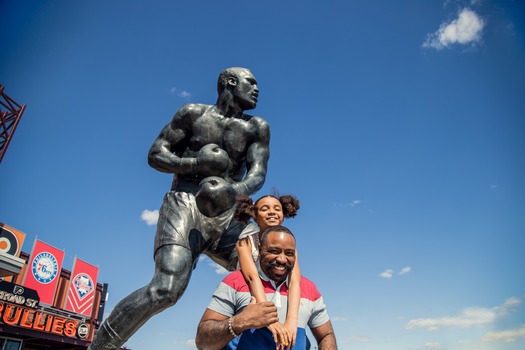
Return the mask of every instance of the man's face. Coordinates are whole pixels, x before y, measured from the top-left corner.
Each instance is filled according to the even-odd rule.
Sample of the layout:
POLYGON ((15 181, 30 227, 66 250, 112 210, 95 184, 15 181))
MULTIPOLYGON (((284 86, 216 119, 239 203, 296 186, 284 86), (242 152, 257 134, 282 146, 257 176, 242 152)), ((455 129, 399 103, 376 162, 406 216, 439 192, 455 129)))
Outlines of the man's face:
POLYGON ((284 281, 292 270, 295 263, 296 255, 295 257, 296 245, 295 240, 293 236, 284 232, 270 232, 261 244, 260 251, 260 262, 261 268, 266 275, 278 285, 284 281))
POLYGON ((231 78, 232 79, 230 84, 234 83, 235 85, 232 90, 233 95, 235 100, 243 110, 249 110, 255 108, 258 100, 259 91, 257 87, 257 81, 249 70, 241 70, 238 74, 237 79, 231 78))

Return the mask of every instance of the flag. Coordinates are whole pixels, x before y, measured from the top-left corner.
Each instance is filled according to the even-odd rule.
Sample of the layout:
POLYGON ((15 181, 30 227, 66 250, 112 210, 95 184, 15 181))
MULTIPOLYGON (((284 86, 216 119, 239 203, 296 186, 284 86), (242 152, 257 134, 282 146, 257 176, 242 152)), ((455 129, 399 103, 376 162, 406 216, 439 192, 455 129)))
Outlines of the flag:
POLYGON ((75 258, 74 266, 69 285, 65 309, 90 317, 92 312, 98 274, 98 268, 83 261, 77 258, 75 258))
POLYGON ((24 279, 22 284, 26 287, 37 290, 40 298, 40 302, 45 304, 52 305, 60 275, 61 268, 64 258, 64 252, 36 239, 32 251, 24 279))

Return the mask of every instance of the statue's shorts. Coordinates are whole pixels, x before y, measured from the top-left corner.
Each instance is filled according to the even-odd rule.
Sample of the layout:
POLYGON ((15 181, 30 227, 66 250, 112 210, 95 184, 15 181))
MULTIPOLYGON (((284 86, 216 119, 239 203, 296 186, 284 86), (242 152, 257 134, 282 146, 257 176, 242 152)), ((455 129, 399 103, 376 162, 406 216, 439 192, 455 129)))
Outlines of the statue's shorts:
POLYGON ((203 252, 220 265, 231 271, 236 268, 238 259, 235 247, 237 241, 246 224, 232 218, 234 207, 216 217, 207 217, 200 212, 195 201, 195 196, 191 193, 185 192, 169 191, 165 196, 159 212, 154 248, 155 255, 160 247, 168 245, 178 245, 186 248, 191 251, 193 258, 193 268, 195 268, 198 256, 203 252))

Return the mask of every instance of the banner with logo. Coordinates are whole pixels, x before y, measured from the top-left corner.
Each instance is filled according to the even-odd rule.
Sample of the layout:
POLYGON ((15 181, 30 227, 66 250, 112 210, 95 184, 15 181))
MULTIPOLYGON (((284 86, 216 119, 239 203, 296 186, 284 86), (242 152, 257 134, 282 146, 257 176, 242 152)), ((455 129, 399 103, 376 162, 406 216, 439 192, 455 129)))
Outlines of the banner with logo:
POLYGON ((26 235, 22 232, 0 222, 0 251, 14 256, 19 257, 26 235))
POLYGON ((41 241, 35 240, 34 246, 29 260, 23 284, 26 287, 37 290, 40 298, 41 303, 52 305, 54 298, 57 286, 64 257, 64 252, 41 241))
POLYGON ((74 266, 69 285, 65 309, 90 317, 92 312, 98 274, 98 268, 79 259, 75 258, 74 266))

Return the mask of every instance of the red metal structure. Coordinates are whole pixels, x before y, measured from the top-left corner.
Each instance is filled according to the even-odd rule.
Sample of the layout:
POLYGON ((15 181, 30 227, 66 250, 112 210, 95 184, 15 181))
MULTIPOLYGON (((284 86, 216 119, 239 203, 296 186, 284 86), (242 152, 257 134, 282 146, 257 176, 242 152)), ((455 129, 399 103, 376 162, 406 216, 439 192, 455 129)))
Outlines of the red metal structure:
POLYGON ((20 119, 25 109, 26 105, 20 105, 4 93, 4 86, 0 84, 0 164, 2 160, 9 144, 15 131, 20 119))

